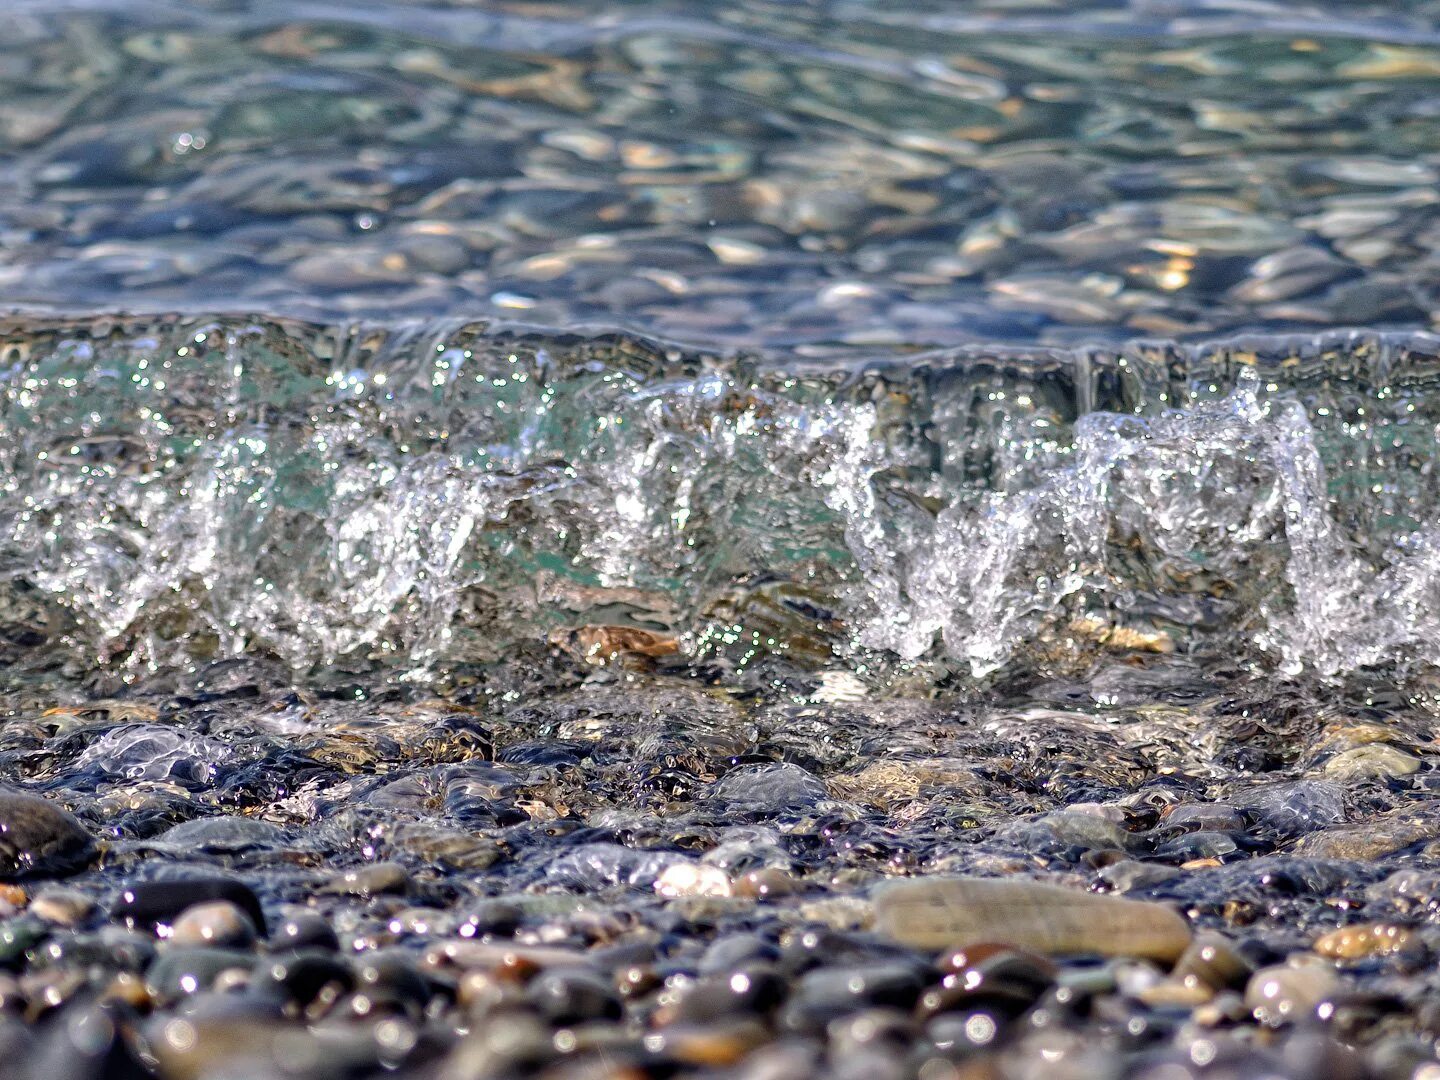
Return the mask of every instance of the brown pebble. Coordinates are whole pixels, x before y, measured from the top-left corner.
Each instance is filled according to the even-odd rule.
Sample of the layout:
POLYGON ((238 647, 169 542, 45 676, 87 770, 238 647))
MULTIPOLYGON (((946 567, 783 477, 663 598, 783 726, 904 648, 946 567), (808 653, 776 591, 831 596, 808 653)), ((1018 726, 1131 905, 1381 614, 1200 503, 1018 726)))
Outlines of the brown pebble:
POLYGON ((1187 922, 1166 905, 1082 892, 1030 880, 965 878, 926 878, 892 882, 875 891, 875 929, 903 944, 922 949, 960 948, 981 943, 1005 944, 1043 954, 1091 954, 1138 957, 1172 961, 1182 954, 1192 938, 1187 922))
POLYGON ((660 1032, 645 1036, 645 1046, 648 1051, 697 1067, 708 1068, 725 1068, 737 1063, 753 1050, 771 1041, 772 1037, 764 1025, 754 1020, 741 1019, 693 1025, 685 1024, 673 1025, 660 1032))
POLYGON ((1371 956, 1386 956, 1406 950, 1412 943, 1412 930, 1401 925, 1385 923, 1371 923, 1342 927, 1325 934, 1315 941, 1313 948, 1317 954, 1334 959, 1354 959, 1371 956))
POLYGON ((140 976, 131 972, 119 972, 109 983, 102 992, 100 998, 102 1002, 120 1002, 142 1013, 148 1012, 152 1005, 152 999, 144 979, 140 976))
POLYGON ((1213 991, 1243 987, 1254 970, 1254 966, 1238 952, 1227 938, 1215 933, 1203 933, 1197 935, 1176 963, 1172 976, 1187 985, 1204 986, 1213 991))
POLYGON ((794 894, 797 890, 797 886, 792 876, 784 871, 773 868, 762 868, 747 872, 736 880, 733 887, 734 895, 757 899, 773 899, 794 894))
POLYGON ((256 932, 250 917, 238 906, 227 900, 201 902, 186 908, 173 924, 170 940, 177 945, 185 945, 248 948, 255 943, 256 932))
POLYGON ((81 922, 95 910, 96 904, 92 898, 75 890, 56 886, 47 886, 35 894, 30 903, 31 913, 49 922, 65 927, 73 926, 81 922))

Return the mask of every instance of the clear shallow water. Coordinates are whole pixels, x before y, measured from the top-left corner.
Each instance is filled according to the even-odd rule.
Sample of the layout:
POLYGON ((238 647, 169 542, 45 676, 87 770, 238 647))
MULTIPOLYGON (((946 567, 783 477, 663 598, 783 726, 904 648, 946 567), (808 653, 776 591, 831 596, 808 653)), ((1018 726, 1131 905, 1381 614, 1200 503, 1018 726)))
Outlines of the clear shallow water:
POLYGON ((254 311, 331 318, 445 317, 514 319, 566 329, 594 321, 695 345, 854 353, 973 343, 1215 337, 1238 329, 1429 327, 1436 307, 1438 16, 1432 5, 1098 4, 683 4, 159 3, 8 4, 0 42, 0 300, 81 311, 254 311))

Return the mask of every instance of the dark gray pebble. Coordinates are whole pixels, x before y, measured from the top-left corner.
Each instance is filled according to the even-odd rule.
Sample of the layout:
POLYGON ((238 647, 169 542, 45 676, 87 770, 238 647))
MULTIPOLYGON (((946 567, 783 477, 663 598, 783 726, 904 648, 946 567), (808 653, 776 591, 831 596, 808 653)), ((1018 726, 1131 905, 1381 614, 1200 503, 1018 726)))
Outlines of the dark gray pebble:
POLYGON ((39 877, 57 877, 78 871, 96 855, 93 840, 73 815, 50 801, 17 791, 0 790, 0 880, 15 880, 39 877))

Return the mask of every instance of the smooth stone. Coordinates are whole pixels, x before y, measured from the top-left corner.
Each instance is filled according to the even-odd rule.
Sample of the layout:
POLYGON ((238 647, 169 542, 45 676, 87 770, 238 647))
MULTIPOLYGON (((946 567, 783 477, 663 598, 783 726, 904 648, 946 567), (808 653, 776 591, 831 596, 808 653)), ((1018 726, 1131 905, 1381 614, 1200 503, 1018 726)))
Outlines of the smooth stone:
POLYGON ((294 1003, 303 1009, 324 995, 330 1004, 354 989, 356 980, 353 970, 331 951, 307 949, 291 953, 260 958, 251 971, 250 987, 253 994, 262 997, 270 997, 294 1003))
POLYGON ((735 934, 717 938, 707 947, 699 962, 699 972, 703 975, 713 975, 727 973, 758 963, 771 963, 779 959, 780 953, 778 945, 764 937, 750 934, 735 934))
POLYGON ((1313 1018, 1319 1005, 1332 998, 1341 988, 1341 983, 1329 964, 1319 961, 1298 966, 1288 964, 1268 967, 1256 971, 1246 985, 1245 1004, 1259 1022, 1273 1026, 1313 1018))
POLYGON ((267 1003, 242 995, 199 995, 193 1007, 179 1014, 165 1012, 153 1018, 145 1028, 146 1042, 165 1080, 202 1080, 211 1076, 248 1077, 355 1075, 361 1068, 377 1065, 372 1040, 368 1048, 359 1040, 320 1039, 301 1025, 288 1021, 267 1003))
POLYGON ((222 853, 236 853, 249 850, 281 847, 286 841, 285 831, 278 826, 262 820, 240 816, 224 816, 195 819, 177 824, 159 836, 154 843, 183 849, 222 853))
POLYGON ((1119 892, 1128 892, 1146 888, 1163 883, 1179 876, 1180 871, 1174 867, 1155 863, 1143 863, 1131 860, 1123 860, 1100 869, 1098 876, 1119 892))
POLYGON ((1239 952, 1227 938, 1212 932, 1197 934, 1175 965, 1173 976, 1187 985, 1203 985, 1214 991, 1243 987, 1254 971, 1254 965, 1239 952))
POLYGON ((403 894, 409 888, 410 876, 403 866, 394 862, 377 862, 345 871, 334 878, 323 887, 323 891, 366 898, 386 894, 403 894))
POLYGON ((809 1006, 840 1015, 863 1007, 886 1006, 907 1009, 913 1007, 924 987, 925 978, 913 964, 881 963, 828 967, 807 973, 800 980, 795 992, 796 997, 809 1006))
POLYGON ((1373 956, 1384 956, 1405 951, 1419 944, 1410 928, 1392 923, 1369 923, 1339 928, 1323 935, 1314 942, 1313 949, 1319 955, 1334 959, 1355 959, 1373 956))
POLYGON ((187 908, 207 901, 224 900, 233 903, 248 915, 257 930, 263 934, 266 930, 265 918, 258 899, 248 886, 236 879, 217 876, 167 879, 138 883, 123 890, 110 912, 112 920, 130 925, 149 928, 159 925, 170 925, 187 908))
POLYGON ((85 920, 97 907, 93 898, 76 890, 55 886, 47 886, 35 894, 28 907, 30 913, 57 925, 71 927, 85 920))
POLYGON ((74 816, 49 800, 12 790, 0 790, 0 880, 63 876, 78 871, 94 857, 96 850, 93 840, 74 816))
POLYGON ((1366 823, 1332 828, 1304 836, 1295 844, 1294 854, 1309 858, 1339 860, 1369 860, 1385 856, 1440 837, 1440 805, 1433 801, 1405 806, 1377 817, 1366 823))
POLYGON ((416 964, 415 957, 407 950, 395 948, 363 954, 354 961, 356 977, 352 1006, 357 1015, 366 1016, 387 1011, 405 1013, 417 1019, 432 996, 432 986, 416 964))
POLYGON ((826 787, 818 777, 796 765, 784 763, 741 766, 727 773, 710 787, 709 798, 737 810, 768 813, 808 809, 826 797, 826 787))
POLYGON ((1346 781, 1376 777, 1394 777, 1410 775, 1418 771, 1422 765, 1419 758, 1401 749, 1382 743, 1372 743, 1341 752, 1328 760, 1324 766, 1324 773, 1346 781))
POLYGON ((647 1035, 644 1040, 645 1049, 656 1056, 699 1068, 727 1068, 737 1064, 754 1050, 771 1041, 772 1037, 765 1025, 752 1019, 732 1018, 697 1024, 678 1024, 647 1035))
POLYGON ((269 947, 275 951, 294 949, 319 949, 329 951, 337 951, 341 945, 331 925, 320 915, 308 912, 301 912, 285 917, 270 936, 269 947))
POLYGON ((255 945, 256 933, 253 923, 244 910, 229 901, 219 900, 206 902, 189 907, 176 919, 171 931, 170 939, 174 945, 195 945, 247 949, 255 945))
POLYGON ((527 988, 527 997, 540 1015, 553 1025, 562 1026, 593 1020, 618 1020, 622 1010, 620 998, 610 983, 594 972, 586 969, 556 969, 538 974, 527 988))
POLYGON ((175 947, 161 952, 146 972, 146 984, 153 996, 163 1001, 171 1001, 209 988, 220 973, 233 968, 248 971, 254 963, 253 956, 240 950, 204 947, 175 947))
POLYGON ((903 944, 917 949, 944 949, 984 943, 1003 944, 1043 954, 1092 954, 1139 957, 1173 962, 1192 940, 1188 924, 1175 910, 1160 904, 1087 893, 1022 879, 924 878, 890 882, 875 890, 875 929, 903 944))
POLYGON ((760 868, 743 873, 733 884, 733 895, 756 899, 774 899, 794 894, 800 888, 791 874, 776 868, 760 868))
POLYGON ((1054 983, 1057 973, 1056 966, 1043 957, 1004 946, 977 945, 942 956, 937 966, 946 973, 939 985, 929 988, 921 995, 916 1012, 922 1019, 944 1012, 966 1011, 981 1008, 1013 1016, 1024 1012, 1054 983))
POLYGON ((748 1014, 763 1014, 777 1007, 786 996, 787 984, 774 970, 757 964, 741 970, 703 977, 686 987, 674 1007, 667 1015, 667 1021, 679 1023, 705 1023, 720 1017, 748 1014))

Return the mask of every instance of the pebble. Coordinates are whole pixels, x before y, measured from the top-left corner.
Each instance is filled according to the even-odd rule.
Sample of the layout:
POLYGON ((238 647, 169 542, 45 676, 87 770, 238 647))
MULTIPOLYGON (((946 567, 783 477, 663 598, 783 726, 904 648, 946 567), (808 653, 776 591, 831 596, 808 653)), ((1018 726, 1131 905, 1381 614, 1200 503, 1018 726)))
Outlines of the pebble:
POLYGON ((324 885, 322 891, 362 897, 405 893, 410 884, 410 875, 402 865, 394 862, 378 862, 347 870, 337 875, 324 885))
POLYGON ((61 926, 74 926, 86 920, 97 907, 93 898, 78 891, 57 886, 46 886, 38 891, 31 899, 28 909, 34 915, 61 926))
POLYGON ((128 925, 148 928, 160 925, 171 925, 180 914, 192 906, 208 901, 223 900, 234 904, 248 916, 258 932, 265 933, 267 924, 258 899, 248 886, 234 878, 197 876, 135 883, 122 891, 110 910, 111 919, 128 925))
POLYGON ((1334 959, 1355 959, 1372 956, 1386 956, 1405 951, 1419 944, 1410 928, 1390 923, 1369 923, 1343 927, 1322 935, 1311 946, 1317 954, 1334 959))
POLYGON ((1373 743, 1356 747, 1337 754, 1325 763, 1323 772, 1347 782, 1373 777, 1390 778, 1410 775, 1420 770, 1421 762, 1419 758, 1401 749, 1381 743, 1373 743))
POLYGON ((340 946, 338 938, 330 923, 318 914, 302 912, 284 917, 273 931, 268 946, 274 951, 290 949, 317 949, 327 951, 337 951, 340 946))
POLYGON ((255 961, 252 955, 241 950, 206 947, 186 947, 176 946, 159 953, 146 972, 145 981, 150 994, 162 1002, 172 1002, 180 998, 209 988, 220 973, 232 969, 249 971, 255 961))
POLYGON ((527 998, 548 1023, 559 1027, 594 1020, 619 1018, 622 1009, 621 1000, 612 985, 596 973, 585 969, 558 969, 540 973, 527 987, 527 998))
POLYGON ((1190 929, 1182 917, 1165 905, 1091 894, 1021 879, 934 878, 892 882, 875 890, 875 929, 909 946, 928 949, 957 948, 980 943, 1005 944, 1043 954, 1092 953, 1110 956, 1132 956, 1174 961, 1190 943, 1190 929))
POLYGON ((643 1043, 646 1051, 659 1057, 697 1068, 728 1068, 736 1065, 752 1052, 771 1041, 772 1035, 765 1025, 753 1019, 733 1018, 729 1019, 711 1019, 699 1024, 677 1024, 646 1036, 643 1043))
POLYGON ((762 868, 745 872, 733 884, 733 895, 761 900, 766 899, 777 899, 795 894, 801 888, 792 875, 785 871, 775 868, 762 868))
POLYGON ((1204 986, 1213 991, 1242 988, 1254 971, 1254 965, 1238 951, 1227 938, 1212 932, 1197 934, 1177 961, 1173 970, 1174 977, 1189 986, 1204 986))
POLYGON ((1273 1026, 1306 1020, 1314 1017, 1319 1006, 1332 999, 1341 989, 1341 983, 1330 966, 1322 961, 1298 965, 1285 964, 1262 968, 1253 974, 1246 985, 1244 1001, 1259 1022, 1273 1026))
POLYGON ((171 927, 170 941, 176 946, 197 945, 245 949, 252 947, 256 940, 256 929, 251 919, 242 908, 227 900, 202 902, 185 909, 171 927))
POLYGON ((0 880, 17 880, 36 877, 59 877, 76 872, 94 857, 96 850, 93 840, 76 818, 63 808, 46 799, 12 790, 0 790, 0 880))

